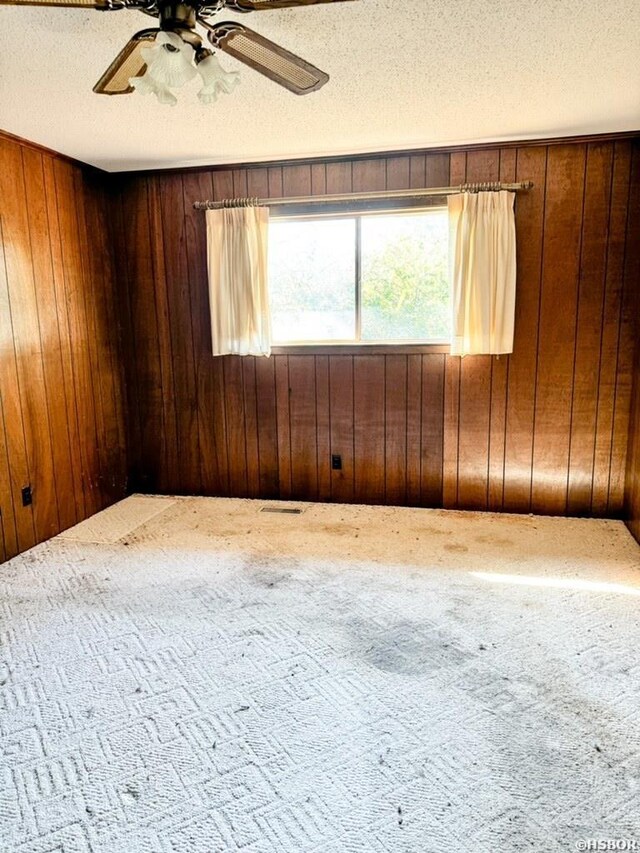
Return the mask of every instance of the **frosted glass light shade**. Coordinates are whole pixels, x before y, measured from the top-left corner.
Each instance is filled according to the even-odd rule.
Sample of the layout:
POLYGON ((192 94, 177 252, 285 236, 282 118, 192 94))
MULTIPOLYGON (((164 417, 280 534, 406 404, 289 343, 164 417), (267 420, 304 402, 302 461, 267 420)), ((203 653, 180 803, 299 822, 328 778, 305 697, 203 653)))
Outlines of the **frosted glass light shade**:
POLYGON ((196 75, 196 69, 192 63, 193 49, 176 34, 171 32, 160 32, 157 37, 154 46, 142 49, 141 54, 148 68, 143 76, 130 78, 130 84, 141 94, 155 94, 159 101, 164 104, 175 105, 178 101, 169 89, 181 86, 196 75))
POLYGON ((169 89, 169 88, 157 82, 148 71, 143 75, 129 79, 130 84, 138 93, 143 95, 150 94, 155 94, 160 103, 173 106, 177 104, 177 99, 169 89))
POLYGON ((228 94, 240 83, 240 73, 236 71, 230 72, 224 71, 219 62, 216 56, 212 54, 203 59, 197 66, 197 71, 200 75, 203 81, 203 85, 198 94, 199 100, 204 104, 214 103, 221 92, 228 94))

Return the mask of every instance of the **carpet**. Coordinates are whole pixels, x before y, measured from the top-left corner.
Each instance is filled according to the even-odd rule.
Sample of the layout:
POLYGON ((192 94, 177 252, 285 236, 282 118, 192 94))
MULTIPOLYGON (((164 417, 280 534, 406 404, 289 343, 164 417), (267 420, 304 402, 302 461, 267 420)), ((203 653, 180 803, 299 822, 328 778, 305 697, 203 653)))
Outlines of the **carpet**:
POLYGON ((418 853, 574 850, 590 839, 640 840, 640 550, 621 522, 338 505, 282 504, 245 500, 133 496, 76 528, 0 566, 0 849, 6 853, 357 853, 418 853), (263 508, 299 507, 301 514, 264 513, 263 508))

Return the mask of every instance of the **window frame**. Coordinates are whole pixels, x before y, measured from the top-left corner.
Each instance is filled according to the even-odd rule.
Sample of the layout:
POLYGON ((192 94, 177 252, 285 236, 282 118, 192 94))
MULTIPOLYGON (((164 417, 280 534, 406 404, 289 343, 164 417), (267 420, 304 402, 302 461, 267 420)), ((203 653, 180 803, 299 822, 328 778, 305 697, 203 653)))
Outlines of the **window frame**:
MULTIPOLYGON (((316 221, 320 219, 355 219, 355 263, 354 267, 355 281, 355 325, 357 338, 361 336, 362 304, 362 258, 361 221, 364 216, 392 216, 412 215, 431 212, 435 210, 446 211, 447 205, 441 199, 434 199, 433 203, 398 207, 345 208, 339 209, 331 208, 298 212, 288 211, 285 207, 275 209, 270 216, 270 221, 316 221)), ((450 343, 446 341, 358 341, 339 341, 293 342, 272 344, 271 351, 273 355, 308 355, 423 354, 446 354, 450 352, 450 343)))

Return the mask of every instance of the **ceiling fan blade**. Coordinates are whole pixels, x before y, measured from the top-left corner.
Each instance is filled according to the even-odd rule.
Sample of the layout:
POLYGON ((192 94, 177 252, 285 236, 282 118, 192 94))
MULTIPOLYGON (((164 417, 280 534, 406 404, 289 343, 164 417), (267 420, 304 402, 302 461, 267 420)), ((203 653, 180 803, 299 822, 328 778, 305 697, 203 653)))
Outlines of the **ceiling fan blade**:
POLYGON ((299 7, 325 3, 345 2, 348 0, 226 0, 226 7, 235 11, 246 12, 261 10, 299 7))
POLYGON ((232 56, 298 95, 303 95, 321 88, 330 78, 327 74, 299 57, 252 30, 236 22, 228 22, 212 25, 199 19, 200 23, 208 30, 209 41, 216 47, 232 56))
POLYGON ((142 75, 146 69, 146 65, 141 55, 141 49, 153 41, 161 30, 154 28, 144 30, 136 33, 120 52, 92 89, 97 94, 118 95, 131 93, 133 89, 129 82, 130 78, 142 75))

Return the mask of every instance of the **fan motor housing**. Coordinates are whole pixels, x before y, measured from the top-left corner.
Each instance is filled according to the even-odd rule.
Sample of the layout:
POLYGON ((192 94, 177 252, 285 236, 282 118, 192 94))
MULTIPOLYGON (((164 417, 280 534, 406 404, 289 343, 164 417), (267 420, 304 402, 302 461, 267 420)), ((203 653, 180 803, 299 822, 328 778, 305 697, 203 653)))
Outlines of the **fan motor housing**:
POLYGON ((159 7, 160 26, 164 30, 185 29, 194 30, 196 25, 196 15, 199 5, 182 2, 173 2, 173 0, 168 0, 168 2, 160 2, 159 7))

